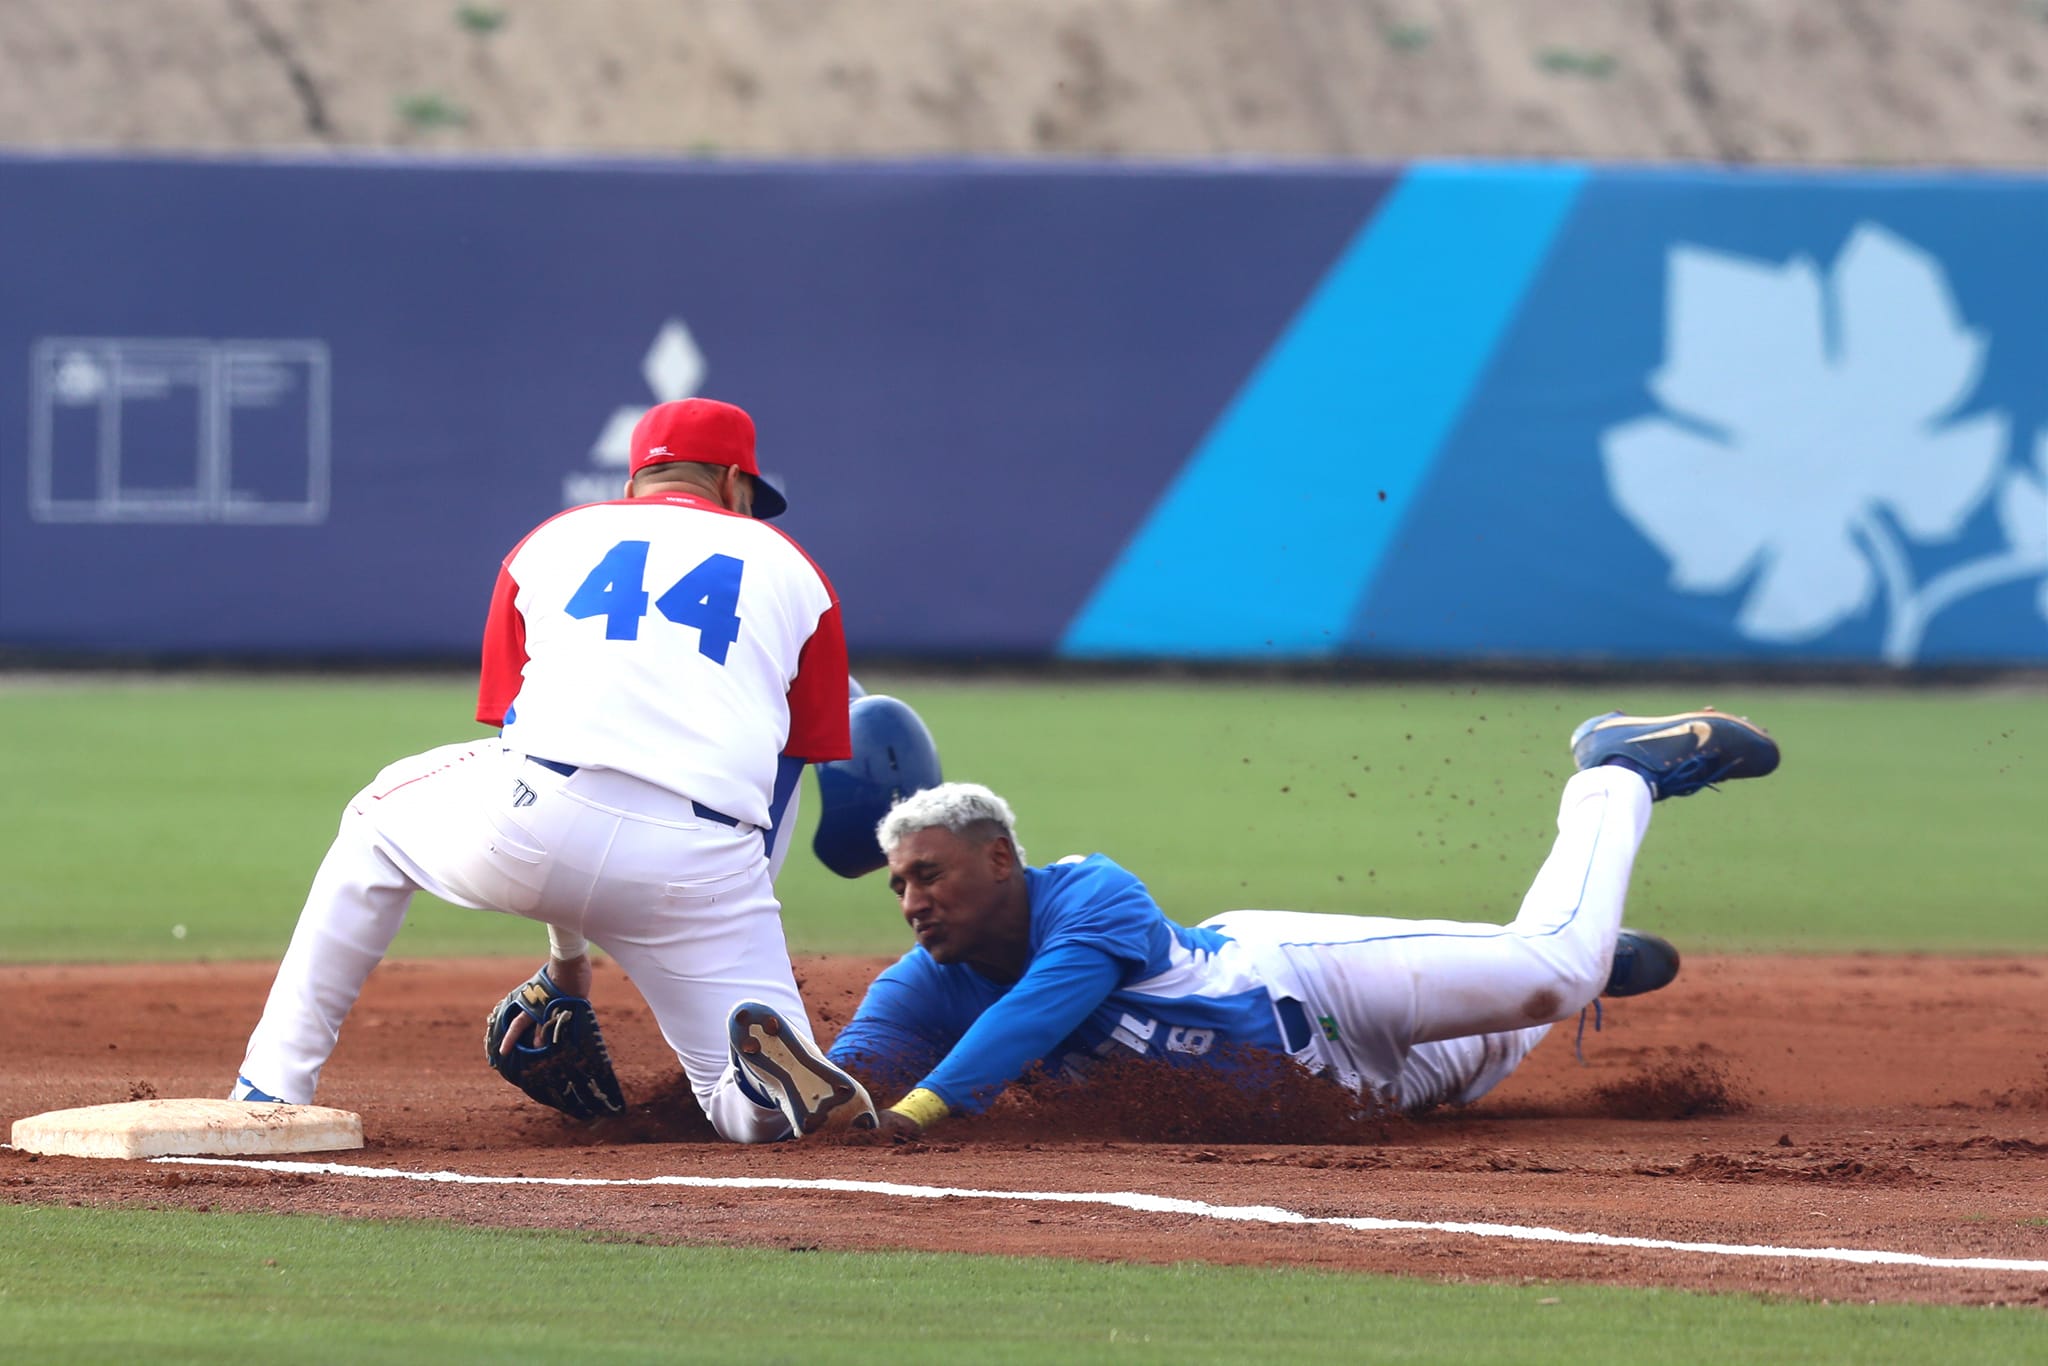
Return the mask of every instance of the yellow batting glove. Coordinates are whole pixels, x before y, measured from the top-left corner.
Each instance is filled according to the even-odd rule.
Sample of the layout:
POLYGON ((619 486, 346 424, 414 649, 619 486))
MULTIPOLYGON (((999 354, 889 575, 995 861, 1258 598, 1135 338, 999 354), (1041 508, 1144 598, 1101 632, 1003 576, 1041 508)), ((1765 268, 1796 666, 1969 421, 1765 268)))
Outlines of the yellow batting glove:
POLYGON ((904 1117, 923 1129, 944 1118, 950 1113, 950 1108, 942 1098, 930 1090, 920 1087, 913 1090, 889 1108, 894 1113, 904 1117))

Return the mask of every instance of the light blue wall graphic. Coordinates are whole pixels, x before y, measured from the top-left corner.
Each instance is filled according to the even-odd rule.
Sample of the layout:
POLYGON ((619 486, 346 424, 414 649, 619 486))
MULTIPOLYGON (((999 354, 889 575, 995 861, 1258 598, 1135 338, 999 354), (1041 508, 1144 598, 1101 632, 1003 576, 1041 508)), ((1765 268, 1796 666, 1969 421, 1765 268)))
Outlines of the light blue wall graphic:
POLYGON ((1669 252, 1666 361, 1648 384, 1665 412, 1610 428, 1601 446, 1610 490, 1619 509, 1671 561, 1670 587, 1689 594, 1742 590, 1735 626, 1748 639, 1797 644, 1820 636, 1883 602, 1883 662, 1912 664, 1934 617, 1959 600, 2015 580, 2039 578, 2041 611, 2048 613, 2048 434, 2033 440, 2031 468, 2009 459, 2011 420, 2003 409, 1971 410, 1985 366, 1988 338, 1961 318, 1940 261, 1879 224, 1859 223, 1825 276, 1808 256, 1776 263, 1680 243, 1669 252), (1987 500, 1995 500, 2002 541, 1924 578, 1915 573, 1913 548, 1952 544, 1987 500))
POLYGON ((1149 515, 1070 626, 1060 649, 1069 656, 1310 657, 1340 652, 1352 612, 1367 590, 1418 489, 1571 211, 1585 176, 1576 169, 1424 166, 1412 169, 1352 242, 1149 515))
POLYGON ((2048 225, 2048 179, 2020 176, 1605 170, 1592 173, 1484 373, 1438 448, 1343 634, 1342 652, 1360 658, 1969 666, 2048 663, 2048 259, 2037 248, 2048 225))

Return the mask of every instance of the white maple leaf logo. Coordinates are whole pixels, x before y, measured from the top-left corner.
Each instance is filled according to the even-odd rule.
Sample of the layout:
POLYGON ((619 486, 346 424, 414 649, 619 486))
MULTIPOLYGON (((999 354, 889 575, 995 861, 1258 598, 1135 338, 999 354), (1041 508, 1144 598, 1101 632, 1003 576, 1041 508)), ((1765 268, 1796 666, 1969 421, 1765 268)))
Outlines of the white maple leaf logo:
POLYGON ((1622 423, 1605 433, 1602 446, 1610 492, 1621 512, 1670 559, 1672 587, 1697 594, 1747 587, 1735 625, 1751 639, 1788 643, 1812 639, 1868 610, 1882 584, 1890 607, 1883 654, 1890 663, 1911 662, 1931 617, 1961 596, 2048 568, 2048 544, 2025 543, 2014 527, 2034 517, 2029 492, 2043 487, 2015 472, 2000 486, 2011 424, 2002 411, 1958 415, 1982 376, 1986 339, 1963 324, 1938 261, 1880 226, 1857 227, 1826 277, 1804 256, 1779 264, 1679 244, 1669 255, 1666 363, 1648 381, 1665 414, 1622 423), (1933 545, 1954 540, 1996 486, 2010 551, 1918 585, 1913 580, 1908 544, 1933 545))

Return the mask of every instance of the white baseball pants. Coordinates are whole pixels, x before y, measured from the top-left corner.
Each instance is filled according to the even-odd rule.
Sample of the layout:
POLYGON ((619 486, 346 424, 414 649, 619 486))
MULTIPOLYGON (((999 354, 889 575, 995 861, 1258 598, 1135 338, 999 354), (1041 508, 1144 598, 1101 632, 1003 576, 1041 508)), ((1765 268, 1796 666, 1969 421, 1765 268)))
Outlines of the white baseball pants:
POLYGON ((1600 995, 1609 974, 1633 862, 1649 825, 1651 801, 1648 783, 1632 772, 1608 765, 1576 774, 1565 786, 1558 818, 1559 835, 1514 919, 1506 925, 1265 911, 1235 911, 1204 921, 1247 947, 1272 990, 1302 1002, 1314 1027, 1309 1047, 1296 1055, 1311 1068, 1407 1111, 1475 1101, 1510 1074, 1555 1022, 1571 1017, 1600 995))
POLYGON ((795 984, 760 829, 705 819, 689 799, 617 772, 587 768, 564 776, 490 740, 445 746, 393 763, 352 800, 317 875, 242 1065, 242 1076, 264 1092, 293 1103, 309 1103, 347 1013, 403 923, 412 895, 422 889, 456 905, 516 914, 582 934, 617 960, 642 994, 718 1134, 739 1142, 769 1141, 789 1135, 782 1112, 749 1101, 735 1085, 727 1032, 728 1011, 742 999, 764 1002, 810 1034, 810 1020, 795 984))

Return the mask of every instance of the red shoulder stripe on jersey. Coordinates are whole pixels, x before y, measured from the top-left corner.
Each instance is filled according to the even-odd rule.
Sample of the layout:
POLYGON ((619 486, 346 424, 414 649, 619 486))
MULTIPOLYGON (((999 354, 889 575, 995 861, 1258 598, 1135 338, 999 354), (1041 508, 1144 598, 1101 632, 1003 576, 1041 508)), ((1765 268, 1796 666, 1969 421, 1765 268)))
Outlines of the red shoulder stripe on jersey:
POLYGON ((790 727, 783 754, 813 762, 851 758, 848 662, 839 604, 835 599, 818 621, 813 632, 800 651, 797 671, 788 691, 790 727))
POLYGON ((850 739, 848 661, 840 599, 829 577, 794 537, 773 524, 763 523, 801 555, 827 591, 830 604, 800 652, 798 670, 788 693, 791 727, 784 754, 816 762, 853 757, 850 739))
POLYGON ((524 620, 516 605, 518 586, 508 566, 501 566, 492 597, 483 638, 476 719, 485 725, 503 726, 505 712, 513 705, 523 683, 523 671, 528 658, 524 620))
POLYGON ((766 528, 782 538, 803 557, 817 575, 826 588, 835 607, 839 602, 836 590, 825 572, 793 536, 770 523, 762 523, 766 528))

